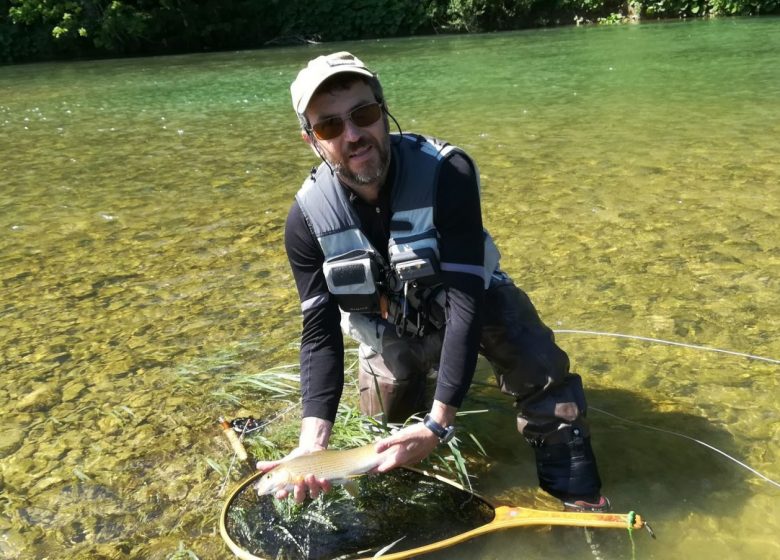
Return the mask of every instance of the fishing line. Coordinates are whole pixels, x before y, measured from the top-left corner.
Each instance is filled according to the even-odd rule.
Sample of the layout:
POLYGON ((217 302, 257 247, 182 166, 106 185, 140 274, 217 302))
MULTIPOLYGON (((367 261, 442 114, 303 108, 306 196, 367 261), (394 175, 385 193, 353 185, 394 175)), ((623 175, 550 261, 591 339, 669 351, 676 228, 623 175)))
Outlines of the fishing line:
MULTIPOLYGON (((745 353, 705 346, 636 335, 587 330, 567 329, 553 330, 557 334, 577 334, 630 339, 669 345, 704 351, 726 354, 774 364, 780 364, 780 360, 745 353)), ((741 461, 719 449, 705 442, 684 434, 639 423, 591 406, 590 409, 629 424, 690 440, 718 453, 767 482, 779 488, 779 483, 741 461)))
POLYGON ((675 436, 689 440, 699 444, 718 453, 754 474, 760 478, 773 485, 780 488, 780 483, 772 479, 753 468, 721 450, 705 442, 687 435, 677 432, 644 424, 624 418, 595 407, 589 405, 589 409, 629 424, 641 427, 647 429, 675 436))
POLYGON ((301 401, 299 398, 298 400, 274 416, 270 419, 260 425, 256 430, 261 430, 267 426, 274 422, 278 419, 284 416, 292 410, 300 405, 301 401))
MULTIPOLYGON (((636 335, 587 330, 569 329, 559 329, 553 331, 557 334, 577 334, 630 339, 669 345, 704 351, 708 351, 741 357, 780 365, 780 360, 745 353, 705 346, 636 335)), ((605 415, 629 424, 690 440, 718 453, 767 482, 779 488, 779 483, 741 461, 719 449, 705 442, 684 434, 639 423, 591 406, 590 409, 605 415)))
POLYGON ((672 341, 661 339, 642 336, 618 333, 585 330, 567 329, 554 329, 553 332, 557 334, 577 334, 631 339, 682 347, 699 350, 727 354, 775 364, 780 364, 780 360, 776 359, 711 347, 672 341))
POLYGON ((223 496, 226 489, 227 485, 230 480, 230 474, 235 463, 237 459, 237 454, 233 453, 229 466, 226 472, 221 486, 217 494, 218 498, 219 497, 223 496))

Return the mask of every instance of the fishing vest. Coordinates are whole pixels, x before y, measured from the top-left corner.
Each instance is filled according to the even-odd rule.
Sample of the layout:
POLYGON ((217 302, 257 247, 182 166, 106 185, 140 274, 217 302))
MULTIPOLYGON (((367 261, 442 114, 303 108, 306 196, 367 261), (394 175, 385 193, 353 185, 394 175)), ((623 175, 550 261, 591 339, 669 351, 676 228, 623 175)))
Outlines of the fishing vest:
MULTIPOLYGON (((438 174, 445 159, 456 151, 468 157, 458 148, 434 139, 412 134, 391 136, 392 163, 397 167, 391 198, 391 216, 387 260, 371 244, 361 230, 358 216, 350 201, 350 195, 327 165, 321 164, 303 184, 296 198, 309 227, 322 249, 324 256, 323 272, 329 291, 336 299, 346 319, 345 332, 362 342, 375 340, 378 334, 378 317, 393 322, 398 333, 422 336, 427 329, 443 327, 445 297, 440 278, 441 270, 470 273, 481 276, 487 289, 493 272, 498 268, 500 255, 489 234, 484 231, 485 249, 483 266, 441 262, 439 257, 438 236, 433 220, 438 174)), ((304 310, 323 304, 327 299, 320 296, 301 303, 304 310)), ((480 174, 474 165, 478 183, 480 174)))

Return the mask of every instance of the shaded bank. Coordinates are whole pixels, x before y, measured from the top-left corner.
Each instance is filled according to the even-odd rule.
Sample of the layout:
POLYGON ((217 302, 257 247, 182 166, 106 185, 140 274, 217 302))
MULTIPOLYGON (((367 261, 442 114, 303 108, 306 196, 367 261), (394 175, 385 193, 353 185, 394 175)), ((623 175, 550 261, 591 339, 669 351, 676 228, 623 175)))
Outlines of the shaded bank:
POLYGON ((780 13, 780 0, 558 0, 554 2, 534 0, 325 0, 314 3, 303 0, 210 0, 195 3, 178 0, 92 0, 40 2, 36 0, 0 0, 0 63, 24 62, 61 59, 114 57, 260 48, 273 45, 407 36, 418 34, 500 31, 577 23, 598 23, 609 24, 644 19, 702 17, 725 15, 754 15, 780 13))

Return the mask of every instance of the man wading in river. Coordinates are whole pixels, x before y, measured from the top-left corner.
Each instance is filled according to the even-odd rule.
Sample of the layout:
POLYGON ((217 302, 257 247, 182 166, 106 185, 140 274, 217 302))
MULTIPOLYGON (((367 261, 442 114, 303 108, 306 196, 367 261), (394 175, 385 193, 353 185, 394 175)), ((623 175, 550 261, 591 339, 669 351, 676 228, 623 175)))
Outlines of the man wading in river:
MULTIPOLYGON (((480 352, 491 362, 501 391, 515 399, 518 429, 535 451, 540 486, 572 510, 605 511, 610 503, 600 493, 601 484, 585 418, 586 403, 580 376, 569 372, 569 357, 555 344, 552 331, 543 324, 527 295, 499 268, 499 253, 482 224, 477 166, 463 151, 437 140, 413 134, 390 134, 388 109, 377 77, 352 54, 341 52, 313 59, 291 85, 292 103, 301 124, 303 139, 323 161, 304 182, 287 217, 285 237, 286 249, 301 300, 303 323, 300 361, 303 410, 299 445, 290 456, 327 448, 344 381, 344 349, 342 330, 360 343, 359 360, 360 407, 366 415, 383 414, 389 422, 404 422, 411 414, 427 409, 426 386, 435 384, 433 402, 423 422, 415 423, 376 443, 376 451, 382 455, 379 472, 420 461, 452 437, 456 413, 469 388, 480 352)), ((328 482, 310 475, 292 491, 297 502, 329 489, 328 482)), ((257 467, 265 472, 278 462, 262 462, 257 467)))

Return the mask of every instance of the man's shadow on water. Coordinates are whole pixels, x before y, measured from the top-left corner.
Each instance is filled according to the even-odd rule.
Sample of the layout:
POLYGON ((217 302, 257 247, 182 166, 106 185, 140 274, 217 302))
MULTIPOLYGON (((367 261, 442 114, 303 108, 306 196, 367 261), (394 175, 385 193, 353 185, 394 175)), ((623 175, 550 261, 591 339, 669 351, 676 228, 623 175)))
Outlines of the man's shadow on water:
MULTIPOLYGON (((672 409, 667 398, 662 401, 670 410, 662 410, 657 403, 642 395, 621 388, 586 388, 593 445, 603 483, 603 492, 610 497, 615 512, 638 511, 649 519, 665 519, 671 522, 687 518, 690 514, 700 513, 738 516, 741 507, 754 492, 749 483, 754 475, 722 455, 688 438, 702 441, 738 459, 743 458, 749 450, 747 444, 741 444, 724 428, 699 415, 672 409), (682 437, 665 432, 674 432, 688 437, 682 437)), ((464 405, 463 410, 489 409, 488 413, 463 416, 457 423, 479 440, 487 454, 487 465, 477 468, 478 486, 500 494, 502 489, 487 480, 497 478, 515 488, 526 487, 525 494, 520 490, 520 498, 534 494, 538 485, 533 451, 516 431, 514 422, 515 410, 509 397, 500 393, 490 379, 477 380, 464 405)), ((536 507, 532 504, 511 504, 536 507)))
MULTIPOLYGON (((586 387, 593 444, 603 484, 603 492, 612 500, 612 512, 620 513, 636 512, 652 524, 660 539, 654 543, 645 535, 636 539, 636 547, 653 554, 665 551, 667 546, 683 537, 712 538, 708 524, 690 523, 694 518, 711 519, 713 515, 737 522, 744 506, 755 491, 751 483, 754 475, 722 455, 688 438, 700 440, 740 460, 750 450, 723 427, 698 414, 679 410, 672 398, 662 397, 656 402, 645 396, 625 389, 586 387), (687 438, 665 432, 684 434, 687 438)), ((473 435, 484 448, 488 457, 475 460, 475 491, 498 504, 558 510, 561 503, 539 490, 533 451, 515 430, 515 410, 509 397, 500 393, 492 381, 492 374, 479 373, 462 410, 488 409, 487 413, 461 416, 458 421, 464 432, 473 435)), ((600 531, 584 539, 582 529, 554 527, 534 532, 524 529, 520 541, 515 530, 496 534, 492 545, 478 539, 463 550, 467 557, 477 557, 490 547, 513 550, 529 558, 554 556, 605 559, 631 557, 631 537, 624 531, 600 531)), ((480 457, 469 437, 462 433, 466 453, 472 457, 480 457)))

